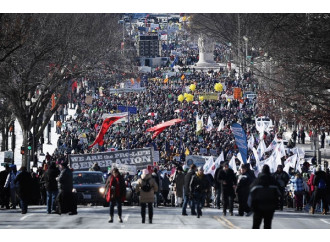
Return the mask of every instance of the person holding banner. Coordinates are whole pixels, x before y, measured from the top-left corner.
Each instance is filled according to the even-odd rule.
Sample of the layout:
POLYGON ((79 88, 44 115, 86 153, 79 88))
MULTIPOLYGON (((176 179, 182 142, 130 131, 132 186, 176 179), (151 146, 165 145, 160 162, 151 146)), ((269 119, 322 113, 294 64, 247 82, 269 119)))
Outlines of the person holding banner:
POLYGON ((108 221, 109 223, 113 223, 114 210, 114 206, 117 205, 118 215, 118 220, 121 224, 123 222, 122 217, 122 201, 123 203, 125 199, 126 189, 125 181, 124 179, 117 168, 114 168, 112 171, 111 176, 109 176, 106 182, 105 187, 105 197, 107 202, 110 202, 110 217, 108 221))
POLYGON ((138 192, 140 192, 140 199, 141 211, 142 223, 145 223, 146 209, 147 203, 148 205, 148 211, 149 221, 150 225, 152 223, 153 215, 153 211, 154 195, 158 190, 158 186, 156 182, 152 176, 149 172, 148 169, 144 169, 142 172, 141 178, 139 179, 137 183, 136 190, 138 192))

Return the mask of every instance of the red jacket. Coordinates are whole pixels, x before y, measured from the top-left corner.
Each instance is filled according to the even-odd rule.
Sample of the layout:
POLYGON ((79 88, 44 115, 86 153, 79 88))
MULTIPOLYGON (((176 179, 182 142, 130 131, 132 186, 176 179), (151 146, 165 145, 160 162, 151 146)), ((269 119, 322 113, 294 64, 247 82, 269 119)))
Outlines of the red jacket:
POLYGON ((119 175, 115 178, 112 174, 107 180, 106 182, 105 189, 105 197, 108 203, 110 200, 114 200, 118 198, 120 198, 123 203, 125 201, 126 189, 125 181, 121 175, 119 175), (115 190, 112 190, 111 187, 115 187, 115 190))
POLYGON ((314 176, 316 176, 312 173, 308 181, 308 183, 307 183, 310 188, 310 195, 315 189, 315 188, 313 184, 314 176))

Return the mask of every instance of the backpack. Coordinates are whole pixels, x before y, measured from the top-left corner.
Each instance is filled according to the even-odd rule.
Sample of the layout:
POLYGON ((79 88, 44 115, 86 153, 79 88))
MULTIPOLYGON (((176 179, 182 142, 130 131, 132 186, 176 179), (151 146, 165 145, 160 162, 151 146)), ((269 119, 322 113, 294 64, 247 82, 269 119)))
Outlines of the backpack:
POLYGON ((145 186, 144 184, 141 188, 144 192, 149 192, 151 190, 151 186, 149 182, 150 179, 146 180, 145 186))
POLYGON ((325 189, 326 188, 326 184, 323 178, 322 177, 319 181, 318 185, 318 189, 325 189))

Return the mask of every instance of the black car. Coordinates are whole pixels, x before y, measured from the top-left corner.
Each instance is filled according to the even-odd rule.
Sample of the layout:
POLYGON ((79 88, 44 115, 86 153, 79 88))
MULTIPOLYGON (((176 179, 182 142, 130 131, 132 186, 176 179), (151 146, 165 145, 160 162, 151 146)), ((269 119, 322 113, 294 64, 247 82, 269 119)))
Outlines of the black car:
POLYGON ((99 171, 73 171, 73 192, 76 192, 78 204, 88 204, 90 203, 94 205, 101 205, 106 206, 107 204, 105 198, 104 199, 105 181, 106 181, 103 173, 99 171))

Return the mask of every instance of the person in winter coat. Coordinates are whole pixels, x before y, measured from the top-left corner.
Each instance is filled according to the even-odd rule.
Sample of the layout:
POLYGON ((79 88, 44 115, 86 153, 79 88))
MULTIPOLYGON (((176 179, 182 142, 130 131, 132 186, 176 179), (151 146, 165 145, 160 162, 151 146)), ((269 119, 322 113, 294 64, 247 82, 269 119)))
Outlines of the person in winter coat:
POLYGON ((325 215, 327 214, 328 210, 328 205, 326 197, 326 180, 327 182, 326 174, 323 170, 322 172, 320 165, 316 168, 315 176, 313 182, 313 184, 315 188, 315 194, 312 208, 311 209, 311 213, 314 214, 316 205, 321 199, 323 204, 323 209, 322 214, 325 215))
POLYGON ((197 215, 195 208, 195 203, 193 199, 192 198, 192 194, 190 188, 190 183, 192 178, 196 171, 196 165, 194 164, 192 164, 189 170, 185 176, 184 181, 184 202, 182 208, 182 214, 183 216, 187 216, 186 209, 189 202, 190 202, 191 214, 192 215, 197 215))
POLYGON ((170 190, 169 185, 170 187, 170 181, 167 173, 165 173, 164 175, 163 173, 163 178, 161 178, 161 184, 162 184, 161 188, 161 192, 163 199, 163 203, 165 207, 168 201, 168 195, 170 190))
POLYGON ((47 195, 47 212, 48 214, 52 213, 56 213, 56 199, 58 192, 58 188, 57 184, 56 177, 58 177, 60 173, 59 169, 57 168, 55 163, 53 162, 51 162, 49 167, 45 173, 44 172, 44 177, 45 187, 47 195))
MULTIPOLYGON (((160 187, 160 182, 157 168, 154 168, 152 175, 152 176, 157 184, 158 188, 160 187)), ((154 197, 155 195, 154 207, 158 207, 159 205, 159 188, 155 193, 155 194, 154 197)))
POLYGON ((304 187, 304 182, 301 174, 299 173, 297 173, 292 181, 293 186, 294 190, 295 199, 296 203, 296 211, 302 211, 303 203, 303 195, 305 190, 304 187))
POLYGON ((77 213, 76 201, 75 197, 72 192, 73 188, 73 178, 72 171, 69 169, 68 164, 66 161, 61 161, 59 165, 61 171, 59 176, 55 179, 59 182, 58 183, 59 192, 57 196, 58 206, 58 213, 60 214, 70 212, 67 214, 72 215, 76 215, 77 213))
POLYGON ((16 165, 14 165, 14 164, 10 166, 11 170, 7 177, 4 187, 10 190, 10 197, 11 205, 11 209, 16 209, 17 201, 16 196, 16 191, 17 185, 15 185, 14 181, 16 177, 19 173, 17 170, 16 165))
POLYGON ((111 176, 109 176, 106 182, 105 187, 105 197, 107 202, 110 202, 110 217, 108 221, 109 223, 113 223, 114 210, 114 206, 117 205, 118 215, 118 220, 121 224, 123 222, 122 217, 122 202, 124 202, 126 193, 126 188, 125 181, 123 177, 117 168, 114 168, 112 171, 111 176))
POLYGON ((153 214, 154 193, 158 191, 158 186, 155 180, 146 168, 142 172, 141 178, 138 180, 136 188, 138 193, 139 191, 140 193, 140 199, 141 211, 142 223, 145 223, 146 211, 146 207, 148 204, 148 209, 149 223, 152 224, 153 214))
POLYGON ((5 188, 6 178, 7 180, 8 175, 10 172, 10 168, 8 164, 5 164, 5 170, 1 171, 0 174, 0 196, 1 208, 5 208, 8 209, 10 208, 9 205, 10 192, 9 188, 5 188))
POLYGON ((202 216, 202 209, 205 199, 208 188, 209 183, 204 173, 203 167, 198 167, 198 169, 195 175, 193 175, 190 184, 190 189, 193 198, 197 207, 197 218, 201 218, 199 217, 202 216))
POLYGON ((185 175, 183 174, 183 170, 181 166, 180 165, 177 169, 176 173, 173 180, 174 184, 175 192, 175 205, 177 206, 181 206, 183 202, 183 195, 184 179, 185 175))
POLYGON ((278 183, 279 189, 281 193, 280 201, 279 206, 280 206, 280 210, 283 210, 283 206, 284 200, 285 189, 290 179, 290 176, 283 170, 283 166, 282 165, 278 165, 277 167, 277 171, 274 173, 274 177, 277 183, 278 183))
POLYGON ((238 216, 244 216, 244 212, 246 212, 248 217, 251 213, 251 211, 247 203, 250 190, 250 186, 252 183, 254 179, 253 178, 248 171, 248 166, 250 166, 250 164, 243 164, 241 168, 241 175, 239 176, 236 191, 238 198, 239 207, 238 210, 238 216))
POLYGON ((18 185, 17 192, 19 199, 20 197, 21 213, 23 214, 27 214, 28 204, 30 200, 31 196, 32 179, 31 174, 27 172, 27 168, 24 166, 23 165, 20 169, 20 172, 16 177, 14 181, 14 183, 18 185))
POLYGON ((220 164, 220 166, 216 169, 214 177, 214 186, 216 198, 216 205, 217 209, 220 209, 221 195, 221 184, 217 178, 218 178, 220 172, 223 168, 222 164, 220 164))
POLYGON ((310 200, 309 198, 308 204, 311 206, 310 211, 311 213, 312 211, 312 207, 314 199, 315 193, 314 194, 315 188, 313 184, 314 179, 315 175, 315 170, 316 172, 315 168, 314 168, 312 173, 311 173, 309 178, 307 184, 309 187, 309 194, 310 200))
POLYGON ((223 208, 223 215, 226 216, 226 211, 228 206, 230 213, 230 215, 233 216, 233 207, 235 192, 237 181, 236 177, 232 169, 230 168, 228 163, 226 162, 224 165, 224 169, 220 171, 218 178, 218 183, 219 181, 222 185, 223 208))
POLYGON ((253 224, 252 229, 259 229, 261 224, 262 220, 264 220, 264 229, 271 229, 271 225, 274 213, 278 203, 278 197, 280 196, 280 192, 276 181, 272 175, 271 177, 270 169, 268 165, 264 165, 261 172, 258 177, 251 185, 251 187, 248 204, 252 209, 254 213, 253 218, 253 224))

